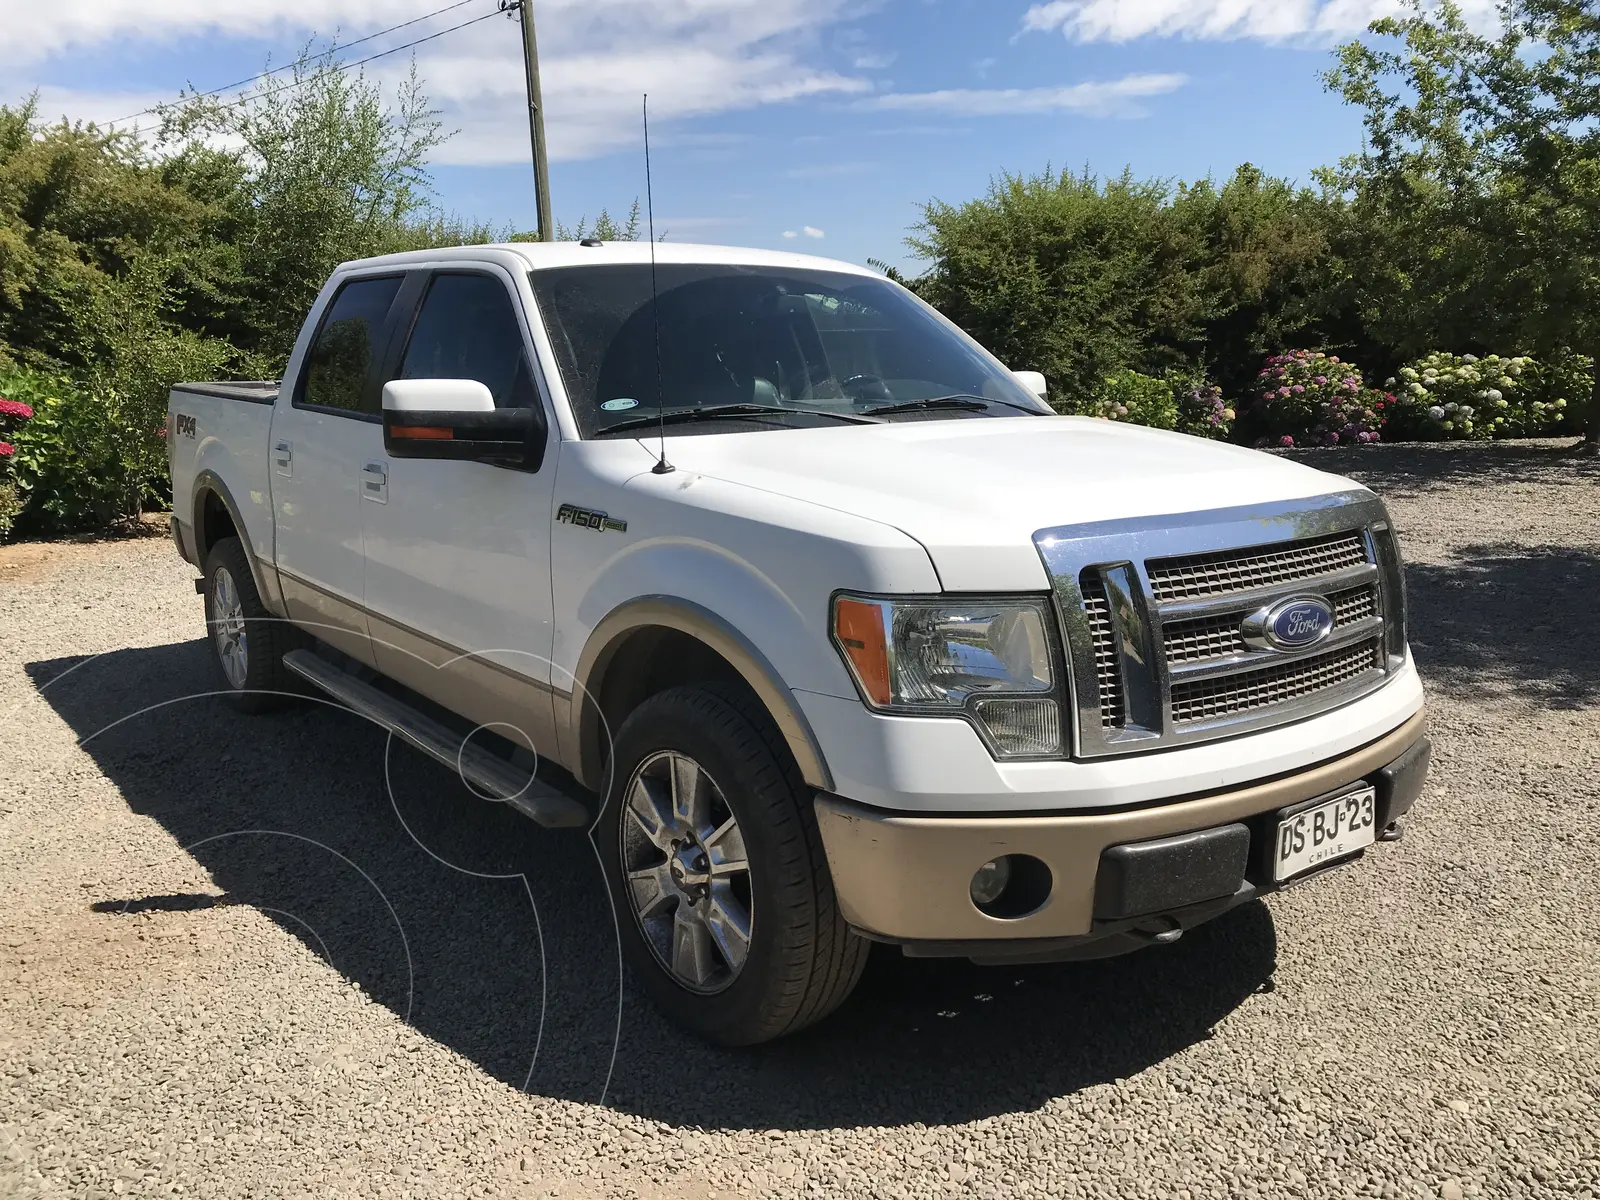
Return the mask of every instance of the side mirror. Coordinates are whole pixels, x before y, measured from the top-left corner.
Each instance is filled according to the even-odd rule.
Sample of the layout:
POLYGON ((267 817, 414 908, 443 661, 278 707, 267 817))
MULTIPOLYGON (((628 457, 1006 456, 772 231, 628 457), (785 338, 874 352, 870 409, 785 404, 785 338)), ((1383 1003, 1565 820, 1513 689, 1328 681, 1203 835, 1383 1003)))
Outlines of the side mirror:
POLYGON ((1042 372, 1027 370, 1017 370, 1012 372, 1015 379, 1030 392, 1042 400, 1047 398, 1047 381, 1042 372))
POLYGON ((487 386, 475 380, 453 379, 392 380, 384 385, 382 395, 385 450, 393 457, 470 460, 538 469, 542 462, 548 430, 542 407, 497 408, 487 386))

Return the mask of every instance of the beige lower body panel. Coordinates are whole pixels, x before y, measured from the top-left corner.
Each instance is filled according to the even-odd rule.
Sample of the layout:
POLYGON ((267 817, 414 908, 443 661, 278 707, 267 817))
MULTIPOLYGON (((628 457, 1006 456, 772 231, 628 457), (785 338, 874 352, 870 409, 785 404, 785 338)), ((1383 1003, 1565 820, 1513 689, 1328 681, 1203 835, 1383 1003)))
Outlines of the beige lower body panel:
POLYGON ((563 766, 556 742, 554 694, 547 686, 440 643, 374 615, 369 615, 376 668, 383 674, 468 720, 491 727, 491 731, 563 766))
POLYGON ((319 640, 369 666, 375 665, 364 609, 306 582, 281 569, 278 573, 288 618, 319 640))
POLYGON ((816 812, 841 910, 852 926, 890 939, 942 941, 1072 937, 1092 933, 1096 878, 1101 854, 1107 847, 1219 826, 1307 800, 1362 778, 1399 758, 1425 732, 1426 718, 1421 711, 1393 732, 1355 752, 1289 776, 1234 791, 1122 812, 1077 816, 923 817, 886 814, 827 795, 817 795, 816 812), (1026 917, 1009 921, 988 916, 974 907, 968 891, 973 873, 987 861, 1009 853, 1028 854, 1048 864, 1055 882, 1046 904, 1026 917))

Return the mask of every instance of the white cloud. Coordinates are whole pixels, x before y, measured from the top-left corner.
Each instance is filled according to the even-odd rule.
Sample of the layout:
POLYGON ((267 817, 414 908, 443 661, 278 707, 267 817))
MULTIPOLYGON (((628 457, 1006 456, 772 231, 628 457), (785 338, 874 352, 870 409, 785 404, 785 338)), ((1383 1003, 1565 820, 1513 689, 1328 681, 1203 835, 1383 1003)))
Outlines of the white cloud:
POLYGON ((785 176, 793 180, 830 178, 863 174, 878 170, 878 163, 854 161, 822 164, 793 168, 785 171, 785 176))
POLYGON ((801 229, 805 236, 812 239, 823 239, 825 235, 824 231, 810 225, 806 225, 801 229))
POLYGON ((787 240, 795 240, 799 235, 796 231, 790 230, 786 230, 782 232, 782 237, 787 240))
POLYGON ((897 61, 899 55, 895 53, 872 53, 857 56, 852 63, 855 68, 861 70, 879 70, 887 68, 897 61))
POLYGON ((1099 117, 1122 117, 1142 115, 1139 99, 1171 93, 1186 84, 1187 77, 1177 74, 1142 74, 1127 76, 1119 80, 1022 89, 952 89, 922 93, 886 94, 861 102, 870 107, 902 111, 935 112, 964 117, 1037 114, 1067 112, 1099 117))
MULTIPOLYGON (((587 158, 640 143, 640 93, 649 92, 652 122, 661 121, 666 145, 673 122, 829 94, 868 93, 870 83, 807 61, 825 29, 846 14, 850 0, 537 0, 542 80, 552 159, 587 158)), ((200 0, 61 0, 49 5, 8 4, 0 47, 0 91, 26 94, 56 60, 94 48, 184 48, 185 40, 204 37, 268 38, 290 51, 315 33, 349 41, 405 18, 389 0, 260 0, 235 6, 200 0)), ((514 22, 497 16, 415 48, 419 73, 446 126, 461 132, 432 157, 442 164, 493 164, 526 162, 527 136, 520 43, 514 22)), ((44 110, 49 116, 116 117, 149 105, 110 103, 105 94, 61 91, 44 110)), ((360 57, 493 10, 493 0, 482 1, 359 47, 342 57, 360 57)), ((406 71, 410 51, 365 67, 372 77, 390 86, 406 71)), ((230 81, 202 76, 192 79, 202 90, 230 81)))
MULTIPOLYGON (((1363 31, 1373 20, 1402 11, 1399 0, 1051 0, 1033 4, 1022 17, 1021 33, 1060 31, 1071 40, 1083 42, 1124 42, 1145 36, 1173 36, 1212 40, 1251 38, 1274 41, 1308 37, 1321 38, 1352 35, 1363 31)), ((1460 0, 1469 20, 1481 25, 1494 22, 1496 0, 1460 0)))

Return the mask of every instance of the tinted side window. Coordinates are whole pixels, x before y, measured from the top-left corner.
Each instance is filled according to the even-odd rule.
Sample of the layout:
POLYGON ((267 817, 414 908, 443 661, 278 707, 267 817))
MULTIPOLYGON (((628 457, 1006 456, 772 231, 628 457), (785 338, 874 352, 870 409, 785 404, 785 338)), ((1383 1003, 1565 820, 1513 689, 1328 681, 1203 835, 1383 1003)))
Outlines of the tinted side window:
POLYGON ((442 274, 433 279, 414 326, 400 370, 400 379, 473 379, 486 385, 499 407, 530 407, 537 403, 524 349, 522 327, 504 283, 488 275, 442 274))
POLYGON ((352 411, 377 411, 372 405, 364 404, 367 376, 374 354, 382 348, 374 345, 402 281, 399 276, 350 281, 341 287, 333 300, 306 358, 303 403, 352 411))

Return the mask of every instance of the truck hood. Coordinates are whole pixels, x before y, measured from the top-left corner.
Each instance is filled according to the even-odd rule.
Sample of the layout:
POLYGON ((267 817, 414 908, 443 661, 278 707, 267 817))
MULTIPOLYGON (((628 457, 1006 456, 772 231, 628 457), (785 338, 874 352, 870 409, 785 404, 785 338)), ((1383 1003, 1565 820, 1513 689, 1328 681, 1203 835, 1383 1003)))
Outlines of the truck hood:
POLYGON ((1307 498, 1360 487, 1355 483, 1267 454, 1207 440, 1088 418, 1059 417, 1030 419, 962 419, 668 438, 666 455, 676 468, 873 519, 897 528, 926 547, 944 589, 952 591, 1044 590, 1050 585, 1032 540, 1039 529, 1307 498))

